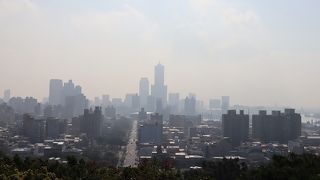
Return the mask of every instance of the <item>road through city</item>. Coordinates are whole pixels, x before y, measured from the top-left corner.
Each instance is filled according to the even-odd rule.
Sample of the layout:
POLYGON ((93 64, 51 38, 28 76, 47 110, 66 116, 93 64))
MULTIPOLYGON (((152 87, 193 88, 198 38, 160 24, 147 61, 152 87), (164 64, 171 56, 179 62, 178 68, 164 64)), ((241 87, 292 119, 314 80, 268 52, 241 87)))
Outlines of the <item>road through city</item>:
POLYGON ((125 157, 123 164, 124 167, 130 167, 128 166, 135 167, 136 167, 138 162, 136 161, 138 160, 137 153, 136 143, 137 137, 137 127, 138 123, 137 120, 134 120, 132 127, 132 129, 130 133, 129 139, 126 150, 125 157))

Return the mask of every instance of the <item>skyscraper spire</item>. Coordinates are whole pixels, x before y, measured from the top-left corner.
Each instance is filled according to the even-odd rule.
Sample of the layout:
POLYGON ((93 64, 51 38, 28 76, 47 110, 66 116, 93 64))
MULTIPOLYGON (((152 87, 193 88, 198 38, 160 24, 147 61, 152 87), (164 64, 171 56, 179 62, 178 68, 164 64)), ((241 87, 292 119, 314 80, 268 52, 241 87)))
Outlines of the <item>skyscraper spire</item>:
POLYGON ((164 85, 164 66, 160 64, 160 62, 155 66, 154 79, 154 83, 151 88, 151 95, 155 97, 156 99, 160 99, 162 102, 162 104, 166 104, 167 100, 167 87, 168 86, 164 85))

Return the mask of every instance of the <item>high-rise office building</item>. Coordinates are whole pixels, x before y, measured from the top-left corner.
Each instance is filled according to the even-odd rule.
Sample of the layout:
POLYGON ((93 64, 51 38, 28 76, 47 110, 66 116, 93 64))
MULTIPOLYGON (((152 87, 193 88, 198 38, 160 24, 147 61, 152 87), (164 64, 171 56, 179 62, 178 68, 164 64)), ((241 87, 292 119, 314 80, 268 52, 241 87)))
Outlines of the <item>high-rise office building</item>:
POLYGON ((252 115, 252 136, 253 138, 267 143, 272 142, 288 143, 288 141, 297 139, 301 134, 301 118, 300 114, 295 113, 294 109, 285 109, 284 114, 279 111, 272 111, 272 115, 268 115, 266 111, 259 111, 259 115, 252 115))
POLYGON ((10 98, 11 98, 11 94, 10 89, 8 89, 4 91, 4 95, 3 98, 4 102, 9 102, 10 98))
POLYGON ((223 114, 226 114, 228 112, 230 104, 230 97, 228 96, 222 96, 221 99, 221 110, 223 114))
POLYGON ((231 144, 234 146, 239 146, 241 143, 246 141, 249 137, 249 115, 245 114, 243 110, 240 111, 240 114, 236 114, 236 110, 228 110, 227 114, 223 114, 222 117, 222 122, 223 136, 226 137, 230 138, 231 144))
POLYGON ((62 103, 62 95, 63 85, 63 81, 58 79, 52 79, 50 80, 49 95, 49 104, 52 105, 58 105, 62 103))
POLYGON ((164 66, 159 63, 159 64, 155 66, 155 70, 154 74, 155 76, 154 83, 151 87, 151 95, 155 97, 158 101, 159 98, 161 100, 163 105, 166 105, 167 103, 167 87, 168 86, 164 85, 164 66))
POLYGON ((149 95, 149 82, 148 78, 141 78, 139 84, 139 88, 140 104, 141 108, 146 108, 147 106, 147 99, 149 95))

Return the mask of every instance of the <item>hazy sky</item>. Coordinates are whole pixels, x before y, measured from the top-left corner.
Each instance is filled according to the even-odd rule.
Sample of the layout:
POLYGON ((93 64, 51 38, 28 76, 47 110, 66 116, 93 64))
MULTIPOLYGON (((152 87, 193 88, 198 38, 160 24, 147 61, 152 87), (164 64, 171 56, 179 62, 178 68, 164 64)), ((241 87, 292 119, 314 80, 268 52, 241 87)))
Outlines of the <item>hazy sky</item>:
POLYGON ((172 0, 4 0, 0 0, 0 91, 10 88, 14 96, 35 96, 39 98, 48 96, 49 79, 56 78, 65 80, 73 79, 75 83, 81 85, 85 94, 90 98, 103 94, 109 94, 114 97, 123 97, 126 92, 133 93, 138 91, 139 78, 146 76, 152 82, 154 65, 160 62, 165 65, 165 80, 169 92, 181 92, 183 96, 190 92, 196 93, 199 98, 206 99, 224 95, 231 95, 232 104, 263 105, 284 105, 312 107, 320 108, 320 0, 172 0))

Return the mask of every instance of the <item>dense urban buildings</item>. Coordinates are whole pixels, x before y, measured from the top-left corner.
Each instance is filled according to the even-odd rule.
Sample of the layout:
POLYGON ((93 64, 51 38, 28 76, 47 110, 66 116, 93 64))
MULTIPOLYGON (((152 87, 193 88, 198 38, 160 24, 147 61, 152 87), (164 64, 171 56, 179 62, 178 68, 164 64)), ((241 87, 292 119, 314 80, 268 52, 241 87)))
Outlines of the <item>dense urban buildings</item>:
POLYGON ((155 75, 154 84, 150 86, 148 78, 144 77, 140 79, 137 92, 127 93, 124 98, 104 94, 89 101, 83 93, 80 86, 74 84, 72 79, 65 83, 61 80, 55 79, 50 80, 48 102, 40 103, 35 97, 12 97, 0 105, 0 124, 5 130, 0 129, 0 146, 9 154, 18 154, 22 156, 31 156, 64 159, 69 155, 81 158, 95 159, 98 163, 108 163, 119 166, 136 166, 140 163, 149 162, 152 158, 179 169, 188 169, 197 165, 204 160, 220 160, 224 157, 232 159, 237 158, 253 166, 268 162, 273 155, 286 155, 290 153, 301 154, 305 152, 320 153, 320 148, 314 148, 320 145, 320 135, 315 132, 316 126, 311 120, 308 125, 302 122, 302 116, 293 109, 288 108, 261 110, 267 108, 231 105, 229 96, 214 97, 207 102, 198 99, 195 93, 189 93, 186 97, 181 99, 181 93, 167 93, 167 87, 164 83, 164 66, 159 64, 155 66, 155 75))
POLYGON ((320 0, 302 1, 280 0, 246 0, 166 0, 162 1, 142 0, 0 0, 0 161, 0 180, 49 180, 98 180, 102 179, 121 180, 212 180, 310 180, 320 179, 320 31, 320 0))

